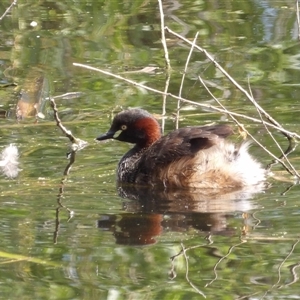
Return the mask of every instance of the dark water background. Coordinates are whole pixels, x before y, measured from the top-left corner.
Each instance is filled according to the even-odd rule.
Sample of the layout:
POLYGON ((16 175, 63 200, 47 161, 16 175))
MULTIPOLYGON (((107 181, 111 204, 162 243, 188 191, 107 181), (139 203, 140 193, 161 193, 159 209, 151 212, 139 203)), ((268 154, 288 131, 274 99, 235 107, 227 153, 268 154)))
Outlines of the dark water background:
MULTIPOLYGON (((0 218, 0 299, 199 299, 202 293, 209 299, 299 299, 299 186, 294 186, 286 192, 294 180, 279 166, 275 166, 270 188, 262 193, 247 192, 239 194, 208 197, 180 192, 170 195, 154 191, 116 190, 115 167, 120 157, 131 146, 116 142, 96 144, 94 138, 108 129, 113 112, 129 107, 139 106, 156 114, 159 118, 162 111, 162 96, 128 84, 120 80, 74 66, 75 62, 97 67, 160 90, 164 89, 166 78, 164 55, 160 39, 160 19, 157 1, 42 1, 22 0, 0 22, 0 115, 1 149, 13 142, 19 147, 21 171, 16 179, 0 178, 1 203, 0 218), (57 100, 59 115, 65 125, 77 137, 90 144, 76 155, 76 160, 67 178, 63 177, 69 142, 57 127, 47 97, 70 92, 83 93, 78 97, 57 100), (138 72, 145 67, 155 67, 152 73, 138 72)), ((166 25, 191 41, 199 31, 197 44, 210 52, 232 77, 248 90, 248 78, 255 100, 288 130, 299 132, 300 56, 295 1, 253 0, 183 1, 163 1, 166 25)), ((258 118, 256 109, 201 53, 194 51, 187 71, 182 96, 196 102, 216 105, 197 79, 199 75, 216 86, 211 90, 229 110, 258 118)), ((169 91, 177 95, 190 46, 170 35, 166 35, 172 68, 169 91)), ((204 124, 221 121, 232 122, 224 115, 185 104, 181 113, 180 126, 204 124)), ((257 139, 277 155, 279 151, 263 126, 241 119, 241 121, 257 139)), ((167 98, 165 132, 175 128, 176 100, 167 98)), ((271 161, 269 155, 254 145, 250 151, 265 165, 271 161)), ((299 153, 298 149, 289 157, 296 169, 300 170, 299 153)), ((272 133, 284 149, 288 142, 279 132, 272 133)), ((9 5, 11 1, 0 1, 0 16, 9 5)))

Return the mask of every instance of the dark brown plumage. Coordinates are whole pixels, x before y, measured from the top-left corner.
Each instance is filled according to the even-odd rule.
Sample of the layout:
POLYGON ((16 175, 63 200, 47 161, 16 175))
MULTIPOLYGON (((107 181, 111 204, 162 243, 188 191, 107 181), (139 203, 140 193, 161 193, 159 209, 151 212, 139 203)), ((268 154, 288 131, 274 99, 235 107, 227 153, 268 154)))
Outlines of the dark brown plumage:
POLYGON ((232 189, 257 184, 265 180, 265 171, 258 162, 253 159, 248 152, 249 143, 243 143, 237 146, 224 139, 233 133, 231 127, 227 125, 219 125, 181 128, 161 137, 160 126, 152 115, 141 109, 130 109, 116 115, 108 132, 98 137, 97 140, 105 140, 110 138, 135 144, 133 148, 123 156, 118 165, 117 175, 119 182, 159 185, 166 187, 183 187, 223 189, 232 189), (117 137, 113 137, 118 131, 122 131, 117 137))

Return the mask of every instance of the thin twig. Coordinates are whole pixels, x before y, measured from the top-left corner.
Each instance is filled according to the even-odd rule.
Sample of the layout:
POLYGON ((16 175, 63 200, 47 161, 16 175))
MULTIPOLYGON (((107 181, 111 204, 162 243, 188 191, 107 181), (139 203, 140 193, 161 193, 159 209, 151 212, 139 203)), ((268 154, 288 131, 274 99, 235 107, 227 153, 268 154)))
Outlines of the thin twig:
MULTIPOLYGON (((166 79, 164 92, 163 96, 162 115, 164 117, 166 113, 166 102, 167 94, 169 86, 171 74, 171 67, 170 62, 167 45, 166 40, 164 26, 165 28, 164 21, 164 15, 162 1, 158 0, 159 8, 160 12, 161 30, 161 40, 163 47, 164 51, 165 63, 166 63, 167 75, 166 79)), ((166 118, 162 118, 162 133, 164 133, 165 119, 166 118)))
MULTIPOLYGON (((225 113, 229 115, 234 122, 241 128, 242 128, 244 132, 246 132, 247 135, 251 137, 251 139, 265 151, 274 159, 280 162, 287 172, 293 176, 296 175, 292 173, 282 160, 279 159, 265 147, 252 135, 248 132, 244 126, 234 117, 232 112, 228 111, 223 105, 211 92, 208 88, 203 80, 199 75, 198 77, 200 81, 207 91, 213 98, 223 109, 225 113)), ((261 119, 260 121, 263 123, 265 123, 266 122, 261 119)))
POLYGON ((213 269, 215 276, 215 278, 210 281, 210 282, 205 285, 205 287, 209 286, 210 285, 216 280, 217 280, 218 277, 217 272, 217 266, 226 258, 232 253, 233 249, 247 242, 245 241, 247 240, 243 240, 243 241, 237 244, 230 247, 227 253, 227 254, 220 258, 216 264, 215 265, 213 269))
MULTIPOLYGON (((294 167, 289 160, 287 156, 268 128, 264 121, 260 110, 256 101, 254 101, 254 105, 258 113, 263 125, 267 132, 274 142, 278 148, 281 152, 282 155, 277 159, 275 159, 275 161, 279 161, 282 165, 282 158, 284 158, 289 166, 288 172, 293 175, 298 176, 296 177, 300 178, 300 176, 296 169, 294 167), (292 171, 289 170, 292 169, 292 171)), ((252 98, 254 99, 251 88, 249 80, 249 77, 248 79, 248 84, 250 93, 252 98)), ((290 149, 290 146, 292 142, 292 138, 288 137, 289 141, 289 145, 288 149, 290 149)), ((284 165, 284 166, 287 170, 287 166, 284 165)))
POLYGON ((68 93, 63 95, 47 99, 49 100, 54 113, 54 117, 57 125, 62 131, 69 139, 72 144, 71 149, 67 156, 69 162, 64 170, 63 175, 64 175, 61 181, 61 183, 57 197, 57 202, 58 206, 56 209, 56 223, 53 240, 55 244, 57 243, 59 231, 60 223, 59 215, 61 208, 63 208, 68 211, 69 215, 68 221, 74 216, 74 212, 64 205, 62 204, 62 200, 64 192, 65 182, 66 182, 72 166, 75 161, 76 152, 84 148, 88 143, 82 140, 75 137, 62 123, 60 117, 59 119, 58 110, 56 104, 55 99, 59 98, 79 96, 77 93, 68 93))
MULTIPOLYGON (((209 242, 210 243, 200 244, 202 245, 197 245, 186 248, 185 247, 185 251, 187 251, 201 247, 205 247, 211 245, 213 243, 210 238, 206 238, 209 242)), ((180 251, 180 252, 175 255, 169 258, 173 261, 176 258, 182 254, 183 254, 183 250, 180 251)))
MULTIPOLYGON (((193 41, 192 47, 190 49, 189 55, 188 55, 184 70, 183 75, 182 73, 182 78, 179 90, 179 96, 181 99, 182 95, 182 92, 185 76, 187 72, 188 65, 193 51, 196 41, 198 37, 199 32, 197 32, 193 41)), ((179 99, 177 103, 176 121, 176 129, 178 129, 179 125, 179 121, 180 105, 181 103, 179 99)))
POLYGON ((300 23, 299 8, 299 4, 298 0, 296 0, 296 15, 297 19, 298 31, 298 38, 300 41, 300 23))
POLYGON ((165 85, 163 97, 162 114, 163 118, 162 119, 162 127, 161 125, 162 130, 162 134, 164 134, 165 120, 164 116, 166 115, 166 102, 168 91, 171 75, 169 71, 167 74, 165 85))
MULTIPOLYGON (((65 135, 65 136, 69 138, 70 142, 72 143, 70 151, 67 154, 68 158, 71 153, 71 152, 75 152, 80 150, 84 148, 88 143, 80 139, 75 137, 70 130, 67 129, 62 123, 60 119, 58 114, 58 110, 56 105, 55 98, 49 98, 50 102, 52 108, 54 113, 54 117, 57 125, 65 135)), ((61 98, 63 96, 67 96, 72 94, 73 93, 70 93, 55 97, 57 98, 61 98)))
POLYGON ((209 245, 213 244, 212 235, 210 234, 205 238, 208 240, 209 244, 207 245, 209 245))
POLYGON ((11 4, 6 10, 0 18, 0 21, 7 15, 12 8, 13 6, 17 5, 17 0, 14 0, 11 4))
POLYGON ((259 212, 260 211, 255 211, 252 215, 253 219, 255 219, 257 221, 255 225, 253 226, 253 230, 260 225, 262 221, 256 216, 259 212))
POLYGON ((71 131, 66 129, 66 127, 64 127, 58 115, 58 112, 55 100, 53 99, 55 98, 50 98, 51 107, 53 108, 54 116, 54 117, 56 121, 57 125, 61 130, 69 139, 72 143, 76 143, 76 139, 73 135, 71 131))
POLYGON ((278 267, 278 278, 277 282, 272 285, 272 287, 265 292, 261 299, 262 299, 270 292, 280 283, 281 279, 281 269, 283 265, 292 254, 294 251, 296 246, 300 241, 300 239, 298 239, 292 246, 292 247, 289 253, 288 254, 280 264, 278 267))
POLYGON ((74 211, 70 210, 69 208, 62 204, 61 200, 62 200, 64 189, 64 182, 65 182, 67 178, 65 177, 64 177, 61 182, 61 186, 59 190, 59 194, 57 196, 57 200, 58 206, 56 209, 55 228, 53 235, 53 240, 54 244, 57 244, 58 240, 59 231, 60 225, 60 220, 59 216, 61 208, 64 208, 67 212, 68 210, 69 216, 67 222, 69 222, 74 215, 74 211))
MULTIPOLYGON (((284 155, 287 156, 291 153, 294 152, 298 145, 295 141, 295 140, 289 137, 287 137, 289 141, 289 145, 287 149, 285 150, 284 155)), ((271 168, 273 165, 278 163, 278 160, 273 160, 267 167, 267 169, 271 169, 271 168)), ((281 159, 283 158, 283 155, 282 155, 278 158, 281 159)))
POLYGON ((300 239, 298 239, 292 246, 292 247, 289 253, 288 254, 278 267, 278 281, 271 287, 273 288, 279 284, 281 280, 281 269, 284 264, 290 256, 291 256, 295 249, 297 245, 300 241, 300 239))
POLYGON ((280 193, 281 196, 285 196, 297 183, 299 181, 295 181, 297 182, 294 182, 287 187, 284 191, 280 193))
POLYGON ((261 292, 255 292, 253 293, 252 293, 248 295, 242 296, 238 298, 235 298, 235 300, 241 300, 245 299, 249 300, 247 299, 252 299, 252 296, 257 295, 261 292))
MULTIPOLYGON (((253 104, 254 100, 249 93, 228 74, 222 66, 218 64, 218 63, 211 54, 209 54, 206 50, 201 47, 197 45, 193 46, 204 54, 227 79, 238 89, 246 96, 248 100, 250 100, 253 104)), ((275 124, 283 134, 289 134, 285 132, 287 131, 282 131, 282 126, 272 117, 261 107, 257 104, 258 109, 259 109, 264 116, 268 119, 270 123, 275 124)), ((189 44, 190 46, 194 45, 190 41, 167 27, 165 27, 166 30, 173 35, 189 44)))
POLYGON ((296 263, 298 264, 292 264, 294 265, 290 266, 290 271, 292 275, 293 279, 292 281, 286 284, 280 286, 279 289, 283 287, 286 287, 291 285, 295 283, 299 280, 299 276, 297 275, 296 270, 299 266, 300 268, 300 263, 296 263))
POLYGON ((55 96, 54 96, 50 98, 45 98, 46 100, 50 100, 51 98, 54 99, 69 99, 67 100, 77 98, 83 95, 83 93, 81 92, 67 92, 69 93, 62 94, 55 96))
POLYGON ((165 36, 164 15, 162 1, 160 0, 158 0, 160 13, 161 29, 161 41, 163 46, 165 59, 167 70, 169 72, 171 68, 170 63, 170 62, 167 45, 165 36))
POLYGON ((186 272, 185 276, 187 281, 191 286, 196 291, 205 298, 206 298, 206 295, 193 284, 189 278, 189 265, 188 258, 186 254, 186 249, 185 249, 183 244, 181 242, 182 252, 186 262, 186 272))
MULTIPOLYGON (((133 85, 144 89, 158 94, 164 95, 165 93, 161 91, 147 86, 121 76, 116 74, 111 73, 111 72, 96 68, 86 65, 77 63, 73 63, 73 65, 98 72, 115 78, 126 82, 133 85)), ((183 98, 178 96, 171 93, 167 93, 166 95, 170 97, 195 106, 201 107, 223 113, 228 113, 228 111, 211 105, 200 103, 183 98)), ((300 139, 300 135, 296 134, 298 133, 291 132, 281 127, 282 126, 279 127, 271 123, 267 122, 265 122, 267 125, 273 128, 290 135, 295 138, 296 138, 300 139)), ((233 112, 230 114, 236 117, 240 117, 258 123, 262 123, 260 119, 255 118, 245 115, 233 112)))
MULTIPOLYGON (((256 236, 253 234, 249 235, 246 237, 247 241, 262 241, 271 242, 275 242, 279 241, 280 242, 284 242, 295 241, 296 239, 297 238, 289 237, 280 237, 262 236, 256 236)), ((297 240, 298 242, 298 239, 297 240)))
MULTIPOLYGON (((187 259, 186 254, 187 251, 201 247, 206 246, 208 246, 212 244, 213 242, 211 239, 211 235, 205 238, 207 239, 209 243, 207 245, 207 243, 199 245, 192 246, 185 249, 181 243, 182 248, 180 252, 175 255, 171 257, 170 257, 172 264, 171 269, 169 273, 170 275, 170 279, 172 279, 176 278, 177 274, 175 270, 175 266, 174 262, 177 257, 183 254, 185 258, 186 259, 187 259)), ((187 265, 187 272, 188 270, 188 263, 187 265)), ((190 281, 189 283, 191 284, 190 281)))

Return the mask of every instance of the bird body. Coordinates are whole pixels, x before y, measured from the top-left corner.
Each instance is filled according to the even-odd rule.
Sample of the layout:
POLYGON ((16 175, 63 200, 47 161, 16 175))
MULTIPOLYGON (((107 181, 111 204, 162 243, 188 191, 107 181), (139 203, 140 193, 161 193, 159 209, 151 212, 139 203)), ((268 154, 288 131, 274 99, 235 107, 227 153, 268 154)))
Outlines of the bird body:
POLYGON ((164 136, 161 136, 160 126, 155 118, 145 110, 139 109, 129 109, 116 115, 108 132, 98 137, 97 140, 114 139, 135 144, 121 159, 118 165, 117 174, 118 181, 122 183, 133 183, 145 185, 160 185, 166 187, 212 189, 237 189, 247 186, 259 184, 265 180, 266 172, 259 163, 248 152, 250 142, 244 142, 238 146, 225 139, 234 132, 229 125, 196 126, 181 128, 173 131, 164 136), (117 131, 121 132, 118 136, 114 137, 117 131))

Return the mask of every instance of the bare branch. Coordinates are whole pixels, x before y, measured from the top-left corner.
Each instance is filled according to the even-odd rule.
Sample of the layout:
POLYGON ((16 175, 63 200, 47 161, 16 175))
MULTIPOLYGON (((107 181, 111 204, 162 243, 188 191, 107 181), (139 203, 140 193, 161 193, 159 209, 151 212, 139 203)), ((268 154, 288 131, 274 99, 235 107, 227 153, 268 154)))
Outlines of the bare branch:
MULTIPOLYGON (((296 170, 295 169, 295 174, 287 167, 283 161, 278 158, 271 152, 258 141, 254 136, 250 134, 242 124, 234 117, 233 113, 227 110, 223 105, 211 92, 203 80, 199 75, 198 77, 201 83, 214 100, 221 106, 224 110, 239 127, 243 129, 243 130, 247 135, 251 137, 251 139, 265 151, 269 154, 272 158, 281 163, 281 164, 286 170, 289 174, 299 176, 296 170)), ((262 119, 261 118, 261 122, 265 125, 266 122, 262 119)))
POLYGON ((164 117, 166 113, 166 101, 168 93, 168 90, 171 76, 169 71, 167 74, 165 85, 163 97, 162 115, 163 116, 162 121, 162 133, 164 133, 165 118, 164 117))
MULTIPOLYGON (((218 64, 218 63, 211 54, 210 54, 204 49, 197 45, 193 46, 204 54, 227 79, 238 89, 246 96, 248 100, 252 102, 254 105, 254 100, 249 93, 230 76, 221 65, 218 64)), ((288 135, 289 134, 285 131, 286 130, 282 131, 283 127, 272 117, 260 106, 257 103, 257 107, 260 111, 269 121, 271 123, 277 127, 281 132, 283 132, 288 135)), ((189 44, 191 46, 194 44, 187 39, 173 31, 167 27, 165 27, 166 30, 173 35, 189 44)), ((293 134, 290 136, 294 136, 293 134)))
POLYGON ((299 280, 299 276, 297 275, 296 270, 299 266, 300 268, 300 263, 296 263, 298 264, 292 264, 294 265, 290 266, 290 271, 292 275, 293 279, 292 281, 279 287, 280 288, 289 286, 295 283, 299 280))
POLYGON ((290 252, 288 254, 280 264, 278 267, 278 280, 272 287, 272 288, 279 284, 281 280, 281 271, 282 267, 289 257, 291 256, 295 249, 297 245, 300 241, 300 239, 298 239, 292 246, 290 252))
POLYGON ((58 238, 60 223, 59 215, 61 208, 65 209, 69 214, 68 222, 73 216, 74 212, 64 205, 63 206, 62 202, 64 191, 65 183, 67 179, 70 172, 71 168, 75 161, 76 153, 87 145, 87 142, 77 138, 63 125, 58 115, 58 110, 56 104, 55 99, 59 98, 70 97, 77 97, 79 93, 69 93, 61 95, 49 99, 52 108, 54 113, 54 117, 57 125, 62 131, 69 139, 71 143, 71 149, 67 156, 69 162, 65 168, 63 174, 64 175, 61 181, 61 183, 57 197, 57 202, 58 206, 56 209, 56 223, 53 240, 56 245, 58 238))
MULTIPOLYGON (((248 83, 250 94, 254 101, 254 105, 267 132, 270 136, 278 148, 281 152, 282 153, 281 157, 278 158, 274 158, 274 160, 280 162, 290 174, 300 178, 300 176, 297 171, 294 167, 290 162, 286 154, 283 150, 270 131, 266 125, 265 122, 262 117, 261 112, 256 101, 255 100, 253 96, 249 80, 249 77, 248 79, 248 83), (281 159, 284 158, 289 166, 290 167, 290 169, 285 165, 281 159), (292 169, 292 171, 290 170, 291 169, 292 169)), ((292 140, 289 136, 285 135, 288 139, 291 146, 292 140)), ((266 152, 266 148, 264 147, 263 148, 266 152)), ((288 150, 290 147, 289 145, 288 150)))
POLYGON ((167 66, 167 70, 170 71, 171 68, 167 45, 165 35, 164 16, 162 2, 161 0, 158 0, 160 12, 161 30, 161 41, 163 46, 165 58, 166 66, 167 66))
POLYGON ((298 31, 298 38, 300 41, 300 18, 299 13, 300 15, 299 10, 299 4, 298 0, 296 0, 296 15, 297 19, 298 31))
POLYGON ((7 15, 12 8, 13 6, 17 5, 17 0, 14 0, 11 4, 6 10, 0 18, 0 21, 7 15))
POLYGON ((216 280, 218 279, 217 270, 218 265, 226 258, 232 253, 233 249, 247 242, 248 241, 244 240, 239 243, 230 247, 226 255, 222 256, 215 265, 213 269, 215 276, 215 278, 210 281, 210 282, 205 285, 205 287, 209 286, 210 285, 216 280))
MULTIPOLYGON (((188 56, 187 59, 184 70, 182 77, 182 78, 179 90, 179 97, 183 96, 182 95, 183 83, 184 83, 185 75, 186 75, 189 62, 194 49, 195 44, 198 37, 199 32, 197 32, 193 41, 193 43, 188 56)), ((179 121, 180 105, 181 103, 179 99, 177 103, 176 121, 176 129, 178 129, 179 125, 179 121)))
MULTIPOLYGON (((281 279, 281 269, 284 264, 290 256, 291 256, 295 249, 297 245, 300 241, 300 239, 298 239, 292 246, 292 247, 289 253, 288 254, 280 264, 278 267, 278 278, 277 282, 273 284, 271 288, 266 291, 261 299, 262 299, 270 292, 280 283, 281 279)), ((281 286, 277 288, 281 288, 283 286, 281 286)))
POLYGON ((185 249, 183 244, 181 242, 182 252, 186 262, 186 276, 185 274, 187 282, 191 285, 192 288, 205 298, 206 298, 206 295, 193 284, 189 278, 189 263, 188 258, 186 254, 186 249, 185 249))
MULTIPOLYGON (((96 68, 86 65, 78 63, 73 63, 74 66, 76 66, 95 71, 115 78, 126 82, 133 85, 158 94, 165 95, 189 104, 208 109, 223 113, 228 113, 228 111, 217 107, 216 106, 200 103, 183 98, 178 96, 171 93, 166 93, 139 83, 116 74, 111 73, 111 72, 96 68)), ((298 133, 291 132, 281 127, 282 126, 279 127, 271 123, 267 122, 264 123, 269 126, 282 132, 284 132, 295 138, 296 138, 300 139, 300 135, 296 134, 298 133)), ((233 112, 230 114, 236 117, 240 117, 261 124, 262 122, 261 120, 256 118, 250 117, 246 115, 240 114, 233 112)))
POLYGON ((72 143, 76 143, 76 138, 71 134, 73 133, 65 128, 67 127, 64 127, 58 115, 58 112, 56 104, 54 98, 51 98, 50 100, 51 106, 53 109, 54 113, 54 117, 56 121, 57 125, 61 130, 69 139, 72 143))

